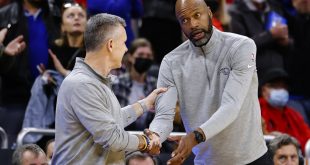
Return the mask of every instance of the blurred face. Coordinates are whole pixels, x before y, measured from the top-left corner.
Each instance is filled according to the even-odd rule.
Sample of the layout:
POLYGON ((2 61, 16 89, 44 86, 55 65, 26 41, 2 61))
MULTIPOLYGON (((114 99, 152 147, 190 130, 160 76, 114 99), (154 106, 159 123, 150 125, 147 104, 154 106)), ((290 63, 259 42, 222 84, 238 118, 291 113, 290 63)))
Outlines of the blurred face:
POLYGON ((77 6, 74 6, 67 8, 64 12, 62 16, 62 31, 69 34, 78 34, 78 35, 82 34, 85 30, 87 20, 86 13, 81 7, 77 6))
POLYGON ((310 14, 310 0, 292 0, 293 5, 296 10, 300 13, 305 14, 307 13, 310 14))
POLYGON ((47 147, 47 151, 46 152, 48 161, 49 160, 51 160, 53 155, 53 153, 55 142, 53 142, 49 143, 49 145, 47 147))
POLYGON ((131 66, 136 72, 142 75, 142 74, 147 72, 151 66, 153 61, 153 53, 150 47, 148 46, 144 46, 142 47, 138 47, 135 52, 131 55, 129 56, 129 60, 132 65, 131 66))
POLYGON ((200 47, 207 44, 207 43, 211 37, 212 33, 212 13, 203 0, 178 0, 176 3, 176 16, 178 20, 185 35, 195 46, 200 47))
POLYGON ((277 150, 273 158, 274 164, 275 165, 298 165, 299 163, 299 161, 296 147, 294 145, 290 144, 291 145, 286 145, 281 147, 281 148, 277 150))
POLYGON ((22 165, 48 165, 48 163, 46 162, 48 162, 46 157, 44 153, 41 153, 37 156, 33 153, 29 151, 25 151, 23 154, 22 163, 22 165))
POLYGON ((267 84, 263 85, 262 90, 262 96, 263 96, 265 100, 269 100, 271 91, 274 89, 287 89, 287 84, 283 81, 280 80, 275 82, 269 83, 265 83, 267 84))
POLYGON ((143 160, 139 159, 134 159, 129 161, 129 165, 154 165, 154 164, 153 160, 149 157, 147 157, 147 158, 143 160))
POLYGON ((112 69, 120 68, 122 65, 122 59, 124 55, 127 51, 128 50, 125 43, 127 39, 127 37, 125 29, 123 26, 118 26, 118 27, 115 32, 115 36, 113 37, 112 46, 113 44, 112 52, 112 56, 111 60, 113 61, 113 65, 114 64, 112 69))

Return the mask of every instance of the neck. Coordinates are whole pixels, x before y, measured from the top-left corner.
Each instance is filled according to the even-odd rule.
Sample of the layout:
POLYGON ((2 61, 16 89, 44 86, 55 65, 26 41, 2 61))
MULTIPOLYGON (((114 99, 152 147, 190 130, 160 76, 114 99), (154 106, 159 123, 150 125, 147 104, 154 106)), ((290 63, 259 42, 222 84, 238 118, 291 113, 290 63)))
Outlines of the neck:
POLYGON ((40 9, 33 6, 26 0, 24 0, 24 4, 23 2, 24 6, 24 9, 28 11, 29 13, 33 15, 34 14, 40 9))
POLYGON ((109 60, 107 56, 102 56, 104 55, 100 52, 87 52, 85 58, 84 62, 90 66, 94 71, 103 77, 107 77, 109 74, 112 68, 111 67, 111 63, 110 65, 109 60))
POLYGON ((130 76, 132 80, 134 80, 140 83, 144 83, 146 78, 146 73, 139 74, 134 68, 131 68, 130 72, 130 76))
POLYGON ((68 34, 68 43, 70 47, 74 47, 79 48, 77 47, 82 47, 83 37, 83 35, 72 35, 68 34))

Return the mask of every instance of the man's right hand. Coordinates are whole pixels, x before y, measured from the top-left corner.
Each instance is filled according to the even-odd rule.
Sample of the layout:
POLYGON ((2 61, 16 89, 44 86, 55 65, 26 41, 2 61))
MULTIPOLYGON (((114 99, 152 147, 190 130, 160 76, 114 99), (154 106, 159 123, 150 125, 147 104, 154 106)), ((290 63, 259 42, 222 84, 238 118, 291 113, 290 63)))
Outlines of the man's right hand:
POLYGON ((288 38, 288 30, 287 25, 280 24, 276 24, 275 26, 270 29, 270 32, 273 38, 276 39, 281 39, 288 38))

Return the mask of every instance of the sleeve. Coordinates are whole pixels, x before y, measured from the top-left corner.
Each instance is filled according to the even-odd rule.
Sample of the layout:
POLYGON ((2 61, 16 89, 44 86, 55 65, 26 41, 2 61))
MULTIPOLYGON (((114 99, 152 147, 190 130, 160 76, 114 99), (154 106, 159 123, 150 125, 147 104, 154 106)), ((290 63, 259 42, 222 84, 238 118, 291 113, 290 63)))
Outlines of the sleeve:
POLYGON ((74 111, 78 119, 88 132, 93 136, 94 142, 99 144, 103 146, 103 148, 108 148, 114 152, 125 151, 130 151, 137 150, 139 142, 137 135, 132 135, 125 131, 123 127, 120 126, 112 115, 111 115, 114 110, 108 108, 108 97, 107 93, 103 92, 94 84, 90 83, 86 83, 80 85, 75 91, 71 99, 71 104, 74 111))
POLYGON ((155 107, 155 116, 153 120, 150 125, 150 130, 159 134, 161 141, 161 142, 165 141, 173 129, 173 122, 175 113, 175 109, 177 100, 177 90, 174 83, 171 70, 169 66, 166 58, 164 58, 160 67, 159 75, 158 78, 157 87, 169 87, 168 91, 159 95, 156 100, 155 107))
POLYGON ((240 111, 242 105, 249 90, 250 84, 252 83, 254 74, 256 74, 256 66, 255 62, 256 52, 256 48, 255 44, 252 40, 248 39, 243 42, 238 46, 234 54, 232 54, 230 61, 232 68, 230 75, 224 88, 221 104, 218 110, 212 115, 210 119, 201 125, 200 127, 204 132, 206 136, 206 139, 210 139, 230 125, 237 117, 240 111))
POLYGON ((270 46, 271 43, 272 45, 274 41, 270 32, 269 31, 265 31, 254 35, 255 36, 248 36, 250 34, 248 34, 244 24, 244 20, 242 19, 240 15, 242 13, 238 13, 234 11, 232 11, 230 12, 231 16, 231 31, 234 33, 241 34, 239 35, 244 35, 252 38, 259 49, 262 48, 264 48, 266 46, 270 46))
POLYGON ((127 105, 129 106, 124 107, 121 109, 123 116, 123 122, 125 126, 126 127, 132 123, 137 120, 138 117, 132 105, 127 105))

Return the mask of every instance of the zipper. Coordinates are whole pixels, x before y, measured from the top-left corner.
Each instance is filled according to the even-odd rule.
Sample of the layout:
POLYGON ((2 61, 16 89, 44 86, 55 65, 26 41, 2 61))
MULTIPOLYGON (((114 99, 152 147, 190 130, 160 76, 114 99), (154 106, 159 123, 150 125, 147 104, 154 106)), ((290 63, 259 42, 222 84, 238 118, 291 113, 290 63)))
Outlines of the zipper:
POLYGON ((211 86, 210 82, 210 78, 208 72, 207 66, 206 63, 206 59, 207 61, 206 55, 202 47, 201 49, 203 53, 204 60, 204 64, 207 76, 207 80, 209 85, 208 84, 209 87, 209 91, 211 86))

